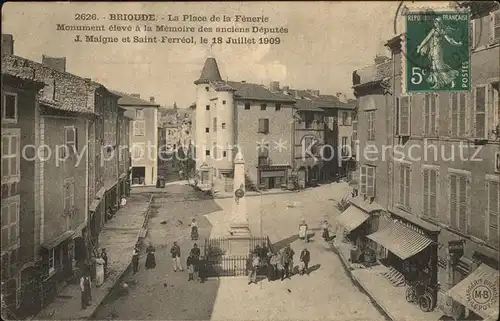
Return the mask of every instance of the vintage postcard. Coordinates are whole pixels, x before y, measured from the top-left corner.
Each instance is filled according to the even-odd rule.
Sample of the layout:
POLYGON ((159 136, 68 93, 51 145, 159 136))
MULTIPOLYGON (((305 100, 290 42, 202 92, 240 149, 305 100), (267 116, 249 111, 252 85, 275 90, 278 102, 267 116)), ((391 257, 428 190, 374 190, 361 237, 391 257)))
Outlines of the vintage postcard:
POLYGON ((1 317, 7 320, 279 320, 393 320, 497 320, 499 316, 500 130, 500 4, 496 1, 221 1, 11 2, 2 5, 1 88, 1 199, 1 317))

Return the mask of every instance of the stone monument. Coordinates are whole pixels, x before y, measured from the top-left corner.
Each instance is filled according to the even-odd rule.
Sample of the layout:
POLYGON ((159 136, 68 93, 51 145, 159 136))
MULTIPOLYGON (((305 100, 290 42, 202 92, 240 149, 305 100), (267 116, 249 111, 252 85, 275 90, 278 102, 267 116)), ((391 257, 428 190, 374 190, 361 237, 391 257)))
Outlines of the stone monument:
POLYGON ((245 186, 245 162, 240 151, 239 150, 234 160, 234 184, 233 189, 234 195, 232 207, 232 213, 228 238, 229 240, 229 255, 234 256, 234 255, 243 256, 248 255, 250 248, 250 241, 251 236, 247 214, 246 200, 245 193, 246 193, 245 186))

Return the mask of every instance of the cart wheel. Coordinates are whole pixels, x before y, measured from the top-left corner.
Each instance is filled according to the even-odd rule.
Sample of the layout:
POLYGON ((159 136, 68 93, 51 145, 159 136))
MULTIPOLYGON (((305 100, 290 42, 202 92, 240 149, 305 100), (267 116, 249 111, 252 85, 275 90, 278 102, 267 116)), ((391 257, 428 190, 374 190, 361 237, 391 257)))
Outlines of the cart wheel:
POLYGON ((414 287, 410 286, 406 288, 406 301, 411 303, 416 301, 416 289, 414 287))
POLYGON ((422 311, 427 312, 431 311, 432 307, 432 303, 433 299, 431 295, 428 293, 423 294, 425 295, 420 296, 419 301, 419 305, 422 311))

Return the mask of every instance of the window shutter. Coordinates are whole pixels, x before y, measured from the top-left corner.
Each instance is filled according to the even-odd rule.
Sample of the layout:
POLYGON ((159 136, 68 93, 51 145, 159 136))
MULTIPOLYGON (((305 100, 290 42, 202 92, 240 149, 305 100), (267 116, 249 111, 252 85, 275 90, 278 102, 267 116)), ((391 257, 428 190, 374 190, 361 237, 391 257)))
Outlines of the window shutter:
POLYGON ((457 228, 457 197, 457 176, 451 173, 449 177, 450 181, 450 209, 449 207, 450 215, 450 224, 453 228, 457 228))
POLYGON ((463 176, 460 176, 459 179, 459 229, 463 232, 467 232, 467 227, 468 223, 467 216, 467 178, 463 176))
POLYGON ((265 119, 259 119, 259 133, 263 133, 265 128, 265 119))
POLYGON ((268 133, 269 131, 269 119, 265 119, 264 122, 264 127, 265 133, 268 133))
POLYGON ((405 170, 404 166, 400 164, 399 169, 399 178, 400 186, 399 191, 400 189, 399 198, 399 204, 403 206, 406 204, 404 203, 405 197, 405 170))
POLYGON ((375 167, 370 166, 368 167, 367 168, 367 197, 374 197, 375 195, 375 167))
POLYGON ((400 113, 399 117, 400 121, 400 130, 399 135, 402 136, 410 136, 410 97, 401 97, 400 108, 400 113))
POLYGON ((424 97, 424 127, 423 125, 424 130, 423 131, 424 135, 426 135, 430 133, 430 94, 425 94, 424 97))
POLYGON ((476 138, 487 138, 486 130, 487 126, 486 122, 487 116, 487 107, 486 109, 488 98, 488 93, 487 86, 476 86, 474 89, 474 114, 475 118, 474 123, 474 134, 476 138))
POLYGON ((400 105, 400 98, 397 98, 396 101, 396 114, 397 112, 396 118, 396 122, 395 120, 396 125, 395 134, 397 135, 399 132, 400 125, 399 120, 400 111, 399 113, 400 105))
POLYGON ((458 134, 458 93, 450 93, 450 114, 449 129, 449 133, 451 137, 456 137, 458 134))
POLYGON ((458 136, 462 137, 466 135, 467 134, 466 129, 466 121, 467 95, 464 93, 459 93, 459 113, 458 117, 459 117, 458 123, 459 127, 459 132, 458 136))
POLYGON ((361 166, 360 169, 360 194, 362 195, 366 195, 367 193, 367 167, 365 166, 361 166))
POLYGON ((405 201, 404 205, 409 208, 410 206, 410 193, 411 175, 411 167, 407 166, 404 166, 405 170, 405 201))
POLYGON ((77 151, 78 151, 78 128, 75 127, 74 130, 74 139, 75 143, 74 150, 77 151))
POLYGON ((426 216, 430 216, 430 204, 429 206, 430 198, 430 194, 429 192, 430 186, 429 182, 430 170, 423 170, 423 215, 426 216))
POLYGON ((430 121, 429 130, 429 134, 432 135, 437 134, 437 122, 436 118, 437 110, 437 102, 438 98, 437 94, 434 93, 430 95, 430 104, 429 117, 430 121))
POLYGON ((429 172, 429 204, 429 216, 433 218, 436 218, 437 214, 437 199, 438 179, 438 175, 437 170, 432 170, 430 171, 429 172))
POLYGON ((487 215, 488 225, 488 241, 494 245, 498 245, 499 241, 499 236, 498 223, 500 211, 500 185, 498 182, 494 182, 490 181, 488 184, 488 211, 487 215))
POLYGON ((498 42, 500 39, 500 10, 496 10, 498 11, 493 12, 490 17, 492 29, 491 28, 490 42, 498 42))
POLYGON ((213 120, 213 131, 216 132, 217 130, 217 117, 214 117, 213 120))

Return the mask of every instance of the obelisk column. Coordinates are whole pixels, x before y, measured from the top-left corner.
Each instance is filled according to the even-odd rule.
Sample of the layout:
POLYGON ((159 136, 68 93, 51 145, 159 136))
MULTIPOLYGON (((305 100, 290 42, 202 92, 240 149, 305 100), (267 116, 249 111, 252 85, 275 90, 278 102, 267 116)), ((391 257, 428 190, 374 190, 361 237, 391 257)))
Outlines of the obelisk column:
POLYGON ((232 213, 229 232, 230 246, 230 255, 247 255, 250 249, 250 244, 249 240, 251 236, 247 214, 245 191, 245 162, 240 151, 239 150, 234 160, 234 185, 233 187, 234 195, 232 207, 232 213))

